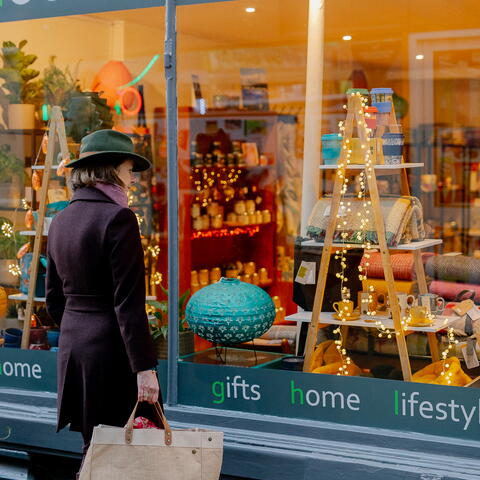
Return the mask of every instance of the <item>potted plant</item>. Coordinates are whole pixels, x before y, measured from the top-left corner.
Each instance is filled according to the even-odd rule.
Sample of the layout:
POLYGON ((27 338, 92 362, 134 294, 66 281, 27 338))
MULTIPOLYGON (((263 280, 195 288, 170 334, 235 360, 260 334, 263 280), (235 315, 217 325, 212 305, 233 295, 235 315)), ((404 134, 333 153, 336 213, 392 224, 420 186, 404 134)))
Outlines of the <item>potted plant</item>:
MULTIPOLYGON (((162 359, 166 359, 168 354, 168 300, 148 302, 154 310, 153 314, 153 318, 150 318, 150 326, 151 332, 157 351, 158 358, 162 359)), ((186 304, 190 294, 189 289, 183 293, 179 299, 179 356, 187 355, 194 352, 194 334, 189 328, 185 320, 185 312, 186 304)), ((168 296, 168 291, 162 286, 160 286, 163 292, 168 296)))
POLYGON ((6 145, 0 145, 0 207, 5 208, 14 208, 18 206, 22 197, 22 188, 24 172, 22 161, 15 155, 11 151, 10 146, 5 144, 6 145))
POLYGON ((37 56, 32 54, 26 54, 23 49, 27 43, 27 40, 23 40, 17 45, 10 41, 4 41, 1 51, 1 57, 3 61, 3 66, 0 70, 0 78, 4 80, 1 91, 3 95, 8 101, 8 124, 10 129, 33 129, 35 120, 34 116, 35 110, 35 106, 41 105, 42 91, 42 82, 36 79, 41 72, 30 67, 37 60, 37 56))
POLYGON ((68 66, 63 70, 58 67, 55 63, 55 56, 51 56, 49 62, 49 66, 44 69, 43 74, 43 89, 44 87, 45 104, 50 107, 58 106, 65 110, 72 96, 80 91, 79 81, 76 75, 72 74, 68 66))
POLYGON ((74 142, 79 143, 84 136, 97 130, 112 128, 114 123, 112 113, 106 102, 106 100, 100 97, 98 92, 84 92, 74 91, 70 97, 65 114, 65 124, 67 136, 71 138, 74 142))

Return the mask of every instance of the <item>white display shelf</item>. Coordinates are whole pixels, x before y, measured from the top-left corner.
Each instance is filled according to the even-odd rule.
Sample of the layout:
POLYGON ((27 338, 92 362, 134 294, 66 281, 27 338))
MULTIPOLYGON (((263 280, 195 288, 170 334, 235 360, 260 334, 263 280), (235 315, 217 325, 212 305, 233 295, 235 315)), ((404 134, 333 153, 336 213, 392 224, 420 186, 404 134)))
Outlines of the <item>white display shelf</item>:
MULTIPOLYGON (((424 163, 400 163, 402 164, 391 165, 379 164, 373 165, 376 171, 393 171, 402 169, 421 168, 424 166, 424 163)), ((365 170, 365 164, 351 164, 345 167, 346 170, 365 170)), ((320 165, 319 168, 321 170, 337 170, 339 165, 335 164, 336 165, 320 165)))
MULTIPOLYGON (((28 230, 30 231, 20 231, 19 234, 25 236, 34 236, 36 235, 36 231, 32 230, 28 230)), ((48 235, 44 233, 43 236, 47 236, 48 235)))
MULTIPOLYGON (((12 294, 7 297, 11 300, 20 301, 27 301, 28 298, 26 294, 18 293, 20 294, 12 294)), ((45 297, 34 297, 34 301, 37 302, 44 302, 46 301, 45 297)))
MULTIPOLYGON (((321 324, 328 324, 348 326, 372 328, 378 328, 374 321, 381 321, 384 326, 390 329, 394 328, 392 319, 388 317, 379 315, 373 316, 361 315, 360 319, 356 320, 343 321, 333 318, 334 313, 330 312, 321 312, 319 322, 321 324)), ((459 317, 451 317, 437 316, 433 324, 429 326, 413 327, 408 327, 406 331, 431 332, 436 332, 446 328, 459 317)), ((303 311, 286 317, 285 320, 299 322, 311 323, 312 312, 303 311)))
MULTIPOLYGON (((34 170, 45 170, 45 166, 43 165, 35 165, 31 167, 33 171, 34 170)), ((60 165, 52 165, 52 170, 56 170, 59 166, 60 165)))
MULTIPOLYGON (((27 301, 27 295, 25 294, 20 293, 18 294, 12 294, 7 297, 11 300, 18 301, 27 301)), ((34 297, 34 301, 37 302, 45 302, 47 298, 43 297, 34 297)), ((147 296, 146 298, 146 302, 152 301, 156 301, 158 297, 152 296, 147 296)))
MULTIPOLYGON (((419 250, 442 244, 444 240, 440 239, 426 239, 421 241, 404 244, 400 244, 394 247, 389 247, 390 250, 408 250, 410 251, 419 250)), ((355 248, 362 248, 361 244, 355 244, 332 243, 332 247, 336 248, 340 248, 345 247, 354 249, 355 248)), ((319 246, 323 247, 325 243, 312 240, 307 240, 302 242, 302 246, 319 246)), ((381 247, 378 245, 371 245, 372 249, 378 249, 381 247)))

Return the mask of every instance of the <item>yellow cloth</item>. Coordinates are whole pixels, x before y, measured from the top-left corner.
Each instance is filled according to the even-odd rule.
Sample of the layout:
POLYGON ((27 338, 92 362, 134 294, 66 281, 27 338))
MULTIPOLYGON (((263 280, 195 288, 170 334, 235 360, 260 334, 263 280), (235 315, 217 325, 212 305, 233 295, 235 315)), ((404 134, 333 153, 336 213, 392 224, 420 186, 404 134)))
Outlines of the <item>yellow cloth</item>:
MULTIPOLYGON (((340 368, 343 364, 341 357, 334 340, 328 340, 323 342, 315 349, 312 360, 312 373, 331 374, 336 374, 340 372, 340 368)), ((354 363, 350 363, 347 367, 347 375, 352 376, 358 375, 362 372, 354 363)))
POLYGON ((420 383, 426 383, 444 385, 458 386, 462 387, 471 382, 472 379, 462 370, 460 362, 457 357, 451 357, 446 359, 445 363, 450 366, 445 371, 445 375, 441 374, 443 370, 443 361, 438 361, 429 365, 417 372, 412 377, 412 381, 420 383), (449 379, 451 383, 447 383, 449 379))
MULTIPOLYGON (((374 290, 377 294, 387 294, 387 285, 385 279, 380 279, 368 278, 368 280, 362 282, 362 287, 364 291, 369 291, 368 288, 369 286, 373 286, 374 290)), ((395 283, 395 290, 398 292, 403 292, 409 294, 418 294, 417 281, 398 281, 398 279, 395 283)))

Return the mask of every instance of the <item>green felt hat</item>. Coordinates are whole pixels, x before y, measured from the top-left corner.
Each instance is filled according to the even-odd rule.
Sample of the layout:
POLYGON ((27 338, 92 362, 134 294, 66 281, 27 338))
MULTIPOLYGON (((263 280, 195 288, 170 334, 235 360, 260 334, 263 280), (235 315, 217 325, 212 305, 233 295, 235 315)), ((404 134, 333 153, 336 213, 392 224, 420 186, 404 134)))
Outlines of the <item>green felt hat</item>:
POLYGON ((69 168, 83 167, 89 165, 99 165, 101 164, 108 165, 109 163, 130 159, 134 162, 133 171, 140 172, 148 169, 152 166, 150 161, 144 157, 135 153, 133 143, 129 136, 120 132, 108 129, 104 129, 92 133, 84 137, 81 142, 79 157, 66 165, 69 168))

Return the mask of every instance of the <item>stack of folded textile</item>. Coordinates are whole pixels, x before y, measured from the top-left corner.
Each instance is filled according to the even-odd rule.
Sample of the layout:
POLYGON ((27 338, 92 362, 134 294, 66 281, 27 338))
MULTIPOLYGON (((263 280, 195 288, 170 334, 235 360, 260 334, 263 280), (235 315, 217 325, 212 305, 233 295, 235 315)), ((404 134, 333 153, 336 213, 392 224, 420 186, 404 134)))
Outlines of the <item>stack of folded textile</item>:
MULTIPOLYGON (((417 283, 415 277, 413 254, 409 253, 400 253, 390 255, 391 263, 395 281, 396 292, 404 292, 410 294, 414 294, 418 293, 417 283)), ((374 290, 377 294, 383 294, 387 293, 387 289, 382 261, 380 252, 370 253, 370 259, 363 257, 361 264, 366 270, 368 280, 363 282, 363 289, 366 290, 369 286, 373 286, 374 290)), ((435 254, 431 253, 422 253, 422 259, 424 263, 435 254)))
MULTIPOLYGON (((385 226, 385 236, 388 246, 393 247, 401 243, 407 243, 425 239, 425 231, 423 223, 423 214, 421 204, 416 197, 388 195, 382 196, 380 205, 385 226)), ((368 240, 374 243, 378 243, 377 233, 373 228, 373 221, 370 225, 372 230, 364 231, 362 224, 365 213, 364 200, 356 197, 347 195, 348 207, 341 207, 338 215, 342 218, 343 229, 336 229, 334 236, 334 241, 342 241, 354 244, 361 244, 368 240)), ((325 239, 326 231, 330 222, 331 197, 327 196, 318 200, 308 220, 307 235, 311 238, 321 242, 325 239)))
POLYGON ((428 259, 425 266, 426 272, 433 280, 429 288, 430 292, 434 293, 448 300, 454 300, 459 293, 465 290, 469 290, 475 292, 475 302, 480 304, 480 259, 461 255, 449 256, 451 255, 438 255, 428 259))

